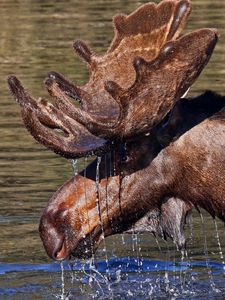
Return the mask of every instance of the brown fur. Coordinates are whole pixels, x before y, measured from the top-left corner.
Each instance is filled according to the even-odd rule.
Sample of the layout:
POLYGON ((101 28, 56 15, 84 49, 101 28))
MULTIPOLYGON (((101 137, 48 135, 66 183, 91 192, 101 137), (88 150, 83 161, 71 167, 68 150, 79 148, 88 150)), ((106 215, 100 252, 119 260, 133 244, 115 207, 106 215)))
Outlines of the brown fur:
POLYGON ((225 110, 208 119, 207 119, 184 134, 176 141, 160 152, 148 167, 126 176, 120 180, 118 176, 101 179, 98 190, 95 182, 87 178, 76 176, 63 186, 50 201, 42 217, 40 224, 40 233, 47 251, 50 256, 56 259, 63 259, 72 254, 79 257, 90 255, 97 247, 104 237, 100 226, 104 229, 104 235, 106 236, 127 230, 131 225, 143 216, 147 211, 160 209, 163 200, 167 197, 177 197, 188 203, 205 208, 211 214, 225 220, 224 212, 225 208, 224 202, 225 188, 224 182, 225 174, 224 144, 225 138, 225 110), (58 228, 63 226, 65 247, 63 253, 60 247, 55 257, 49 250, 49 243, 45 237, 51 238, 50 234, 46 235, 45 231, 50 232, 52 227, 50 220, 55 218, 55 214, 59 214, 58 206, 59 202, 66 210, 61 209, 65 214, 64 219, 60 218, 53 228, 57 232, 58 228), (98 194, 99 208, 94 205, 88 208, 90 201, 96 201, 93 192, 98 194), (67 202, 72 196, 73 201, 67 207, 67 202), (54 207, 55 211, 49 211, 49 207, 54 207), (80 191, 81 184, 85 191, 80 191), (43 223, 48 223, 44 228, 43 223), (81 222, 82 226, 77 226, 81 222))
POLYGON ((158 236, 164 239, 171 238, 179 249, 185 248, 186 244, 186 240, 184 234, 184 226, 186 222, 186 219, 190 212, 193 207, 193 205, 178 198, 173 197, 169 197, 164 200, 161 205, 160 209, 151 210, 133 225, 130 229, 125 232, 130 233, 143 233, 148 232, 158 236))

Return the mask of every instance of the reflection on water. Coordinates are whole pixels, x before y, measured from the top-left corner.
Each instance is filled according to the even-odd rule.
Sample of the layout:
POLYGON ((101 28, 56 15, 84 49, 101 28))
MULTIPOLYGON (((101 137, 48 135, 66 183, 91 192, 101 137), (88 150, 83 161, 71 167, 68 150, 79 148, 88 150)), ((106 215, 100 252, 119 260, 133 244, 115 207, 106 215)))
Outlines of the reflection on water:
POLYGON ((27 265, 23 264, 1 264, 1 270, 0 274, 4 274, 5 281, 11 280, 9 285, 0 288, 0 297, 8 295, 17 297, 21 293, 25 298, 31 294, 34 300, 34 297, 62 299, 108 299, 112 296, 115 299, 148 299, 155 295, 161 299, 169 296, 181 299, 187 298, 196 299, 203 299, 210 297, 217 297, 225 292, 225 288, 223 283, 220 279, 223 274, 223 267, 221 263, 215 262, 208 262, 212 272, 214 287, 206 276, 204 276, 202 271, 207 267, 205 261, 185 262, 171 262, 159 260, 141 259, 141 267, 136 258, 132 257, 122 257, 118 258, 111 258, 107 264, 105 260, 97 260, 93 266, 88 263, 78 262, 71 264, 64 263, 63 268, 63 277, 60 281, 60 265, 55 263, 47 264, 31 264, 27 265), (166 274, 170 274, 167 278, 166 274), (26 278, 29 278, 27 283, 26 278))
MULTIPOLYGON (((48 96, 41 83, 49 70, 56 70, 77 83, 86 82, 88 74, 85 66, 72 54, 72 40, 80 38, 87 41, 99 53, 104 52, 112 37, 111 17, 118 12, 130 12, 141 4, 147 2, 134 0, 124 1, 105 1, 101 0, 89 1, 81 1, 71 0, 67 1, 37 0, 25 1, 1 0, 0 5, 0 62, 1 66, 0 79, 0 128, 1 132, 0 163, 0 263, 0 297, 22 299, 32 295, 38 299, 44 295, 49 299, 59 295, 61 287, 61 277, 59 264, 44 265, 48 260, 40 242, 37 230, 39 216, 49 197, 62 183, 72 175, 71 163, 57 156, 36 143, 22 126, 18 105, 13 101, 8 92, 6 84, 6 77, 13 72, 19 77, 34 96, 48 96)), ((163 266, 164 270, 154 275, 145 272, 146 259, 151 268, 154 263, 151 259, 165 261, 165 256, 172 268, 181 261, 180 255, 171 244, 160 242, 163 253, 160 252, 152 236, 138 236, 138 250, 131 236, 124 236, 125 244, 119 235, 106 240, 108 257, 134 257, 138 252, 140 269, 134 271, 130 265, 131 270, 121 269, 117 264, 115 270, 121 273, 121 282, 111 273, 111 285, 117 299, 121 297, 134 298, 138 285, 143 287, 138 297, 144 299, 144 295, 153 296, 160 292, 154 284, 148 282, 157 282, 157 276, 164 276, 167 267, 163 266)), ((216 235, 214 222, 207 216, 203 216, 207 234, 208 266, 205 265, 204 244, 200 219, 197 214, 186 232, 189 237, 189 260, 184 259, 182 268, 186 268, 193 273, 202 274, 201 286, 197 288, 202 291, 202 296, 211 295, 208 287, 211 282, 208 275, 211 268, 215 286, 221 286, 223 270, 224 232, 222 224, 218 221, 218 236, 216 235), (202 267, 193 264, 199 260, 204 262, 202 267)), ((196 29, 200 27, 215 27, 219 29, 220 41, 207 68, 192 89, 190 94, 196 94, 208 88, 224 94, 225 54, 225 2, 218 0, 193 0, 193 13, 189 19, 187 30, 196 29)), ((71 286, 74 297, 86 299, 95 293, 86 282, 91 280, 81 271, 83 267, 78 261, 73 273, 75 277, 73 284, 66 278, 72 274, 67 270, 65 283, 71 286)), ((177 269, 174 274, 167 277, 177 285, 177 269)), ((105 257, 105 253, 100 249, 96 257, 100 259, 105 257)), ((98 285, 96 291, 102 297, 98 285)), ((120 261, 121 268, 124 268, 124 262, 120 261)), ((165 286, 160 290, 166 294, 165 286)), ((199 283, 192 281, 192 287, 199 283)), ((98 270, 104 272, 99 265, 98 270)), ((81 160, 80 165, 85 163, 81 160)))

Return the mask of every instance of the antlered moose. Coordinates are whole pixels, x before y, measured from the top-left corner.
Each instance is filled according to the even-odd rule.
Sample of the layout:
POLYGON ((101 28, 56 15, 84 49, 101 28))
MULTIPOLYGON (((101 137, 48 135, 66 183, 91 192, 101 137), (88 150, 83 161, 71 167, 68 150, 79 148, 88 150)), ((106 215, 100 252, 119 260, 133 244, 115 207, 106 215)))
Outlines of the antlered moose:
POLYGON ((36 100, 27 93, 18 79, 13 74, 8 80, 10 90, 22 108, 22 117, 25 125, 36 140, 57 153, 67 158, 77 158, 94 154, 98 156, 89 166, 64 184, 49 201, 41 217, 39 231, 46 251, 51 258, 58 260, 66 259, 72 255, 78 257, 90 257, 103 238, 116 233, 149 231, 164 237, 171 237, 180 249, 186 245, 183 230, 186 217, 193 207, 203 207, 211 214, 224 220, 225 198, 225 160, 224 156, 225 136, 225 98, 209 91, 194 99, 181 99, 195 81, 209 60, 217 41, 217 30, 204 28, 179 37, 191 9, 190 2, 186 0, 163 0, 160 4, 146 3, 129 15, 118 15, 113 18, 115 36, 105 55, 99 57, 82 41, 76 41, 73 46, 76 52, 87 64, 90 74, 90 80, 83 86, 76 86, 57 72, 50 72, 45 82, 46 87, 55 102, 52 104, 43 99, 36 100), (79 105, 74 105, 73 100, 78 100, 79 105))

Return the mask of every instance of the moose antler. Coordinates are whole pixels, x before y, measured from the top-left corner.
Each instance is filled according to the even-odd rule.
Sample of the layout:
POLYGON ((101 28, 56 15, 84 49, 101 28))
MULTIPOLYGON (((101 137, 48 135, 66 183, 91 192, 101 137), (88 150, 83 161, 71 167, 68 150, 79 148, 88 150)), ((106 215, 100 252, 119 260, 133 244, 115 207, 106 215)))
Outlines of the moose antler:
POLYGON ((141 57, 147 61, 151 61, 156 58, 164 44, 168 41, 176 39, 179 34, 182 30, 185 24, 187 17, 190 12, 190 2, 185 0, 179 1, 171 1, 166 0, 157 5, 154 3, 148 3, 142 6, 128 16, 121 14, 114 16, 113 21, 115 36, 106 54, 102 56, 98 56, 82 41, 75 41, 73 46, 76 52, 88 65, 90 73, 90 78, 87 84, 80 88, 74 86, 74 98, 79 98, 83 109, 92 113, 104 116, 108 113, 110 118, 115 122, 119 108, 104 88, 104 80, 114 81, 124 88, 128 88, 134 83, 136 76, 133 66, 133 61, 135 57, 141 57))
POLYGON ((18 102, 22 108, 22 117, 25 125, 29 132, 34 136, 36 140, 43 144, 47 144, 50 149, 63 156, 70 157, 76 156, 78 157, 83 155, 83 153, 98 153, 98 148, 104 148, 106 144, 105 140, 93 135, 76 121, 63 113, 54 106, 43 99, 35 100, 26 92, 19 81, 15 76, 11 76, 8 80, 11 92, 15 95, 18 102), (61 131, 61 134, 57 134, 53 129, 57 129, 61 131))
POLYGON ((33 136, 41 143, 58 153, 67 157, 78 157, 97 152, 105 148, 108 140, 117 139, 126 139, 149 131, 158 124, 174 105, 176 101, 180 98, 193 83, 209 60, 217 40, 216 30, 208 29, 203 29, 186 35, 177 40, 176 39, 183 28, 190 10, 189 1, 185 0, 176 1, 170 0, 164 0, 158 5, 151 3, 145 4, 129 16, 121 15, 114 17, 115 37, 106 54, 102 56, 96 56, 84 42, 78 41, 74 43, 75 50, 88 64, 90 75, 90 81, 82 87, 77 87, 56 72, 51 72, 45 83, 48 90, 55 100, 55 106, 41 102, 30 101, 31 97, 28 97, 18 80, 14 77, 10 77, 9 81, 10 89, 22 106, 24 123, 33 136), (59 136, 55 132, 51 137, 46 127, 61 129, 67 134, 67 138, 59 136), (71 101, 71 97, 80 100, 81 107, 75 107, 71 101), (43 123, 43 113, 46 117, 43 123))

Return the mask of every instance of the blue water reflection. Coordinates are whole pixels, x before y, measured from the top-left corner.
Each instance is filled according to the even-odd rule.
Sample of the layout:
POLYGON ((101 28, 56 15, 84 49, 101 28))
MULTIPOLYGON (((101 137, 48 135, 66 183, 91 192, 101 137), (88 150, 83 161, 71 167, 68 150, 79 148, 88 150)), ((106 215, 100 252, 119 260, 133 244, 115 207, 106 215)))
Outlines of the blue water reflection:
POLYGON ((87 296, 87 289, 91 288, 91 294, 93 299, 109 297, 112 292, 117 300, 122 297, 125 299, 146 299, 147 295, 153 298, 157 295, 161 297, 168 295, 178 297, 173 299, 190 299, 201 299, 202 295, 216 296, 220 300, 225 291, 222 276, 224 273, 224 264, 216 261, 182 261, 178 262, 144 259, 138 259, 135 257, 122 257, 120 258, 112 258, 107 261, 103 260, 98 260, 93 263, 77 261, 72 263, 64 262, 64 275, 68 284, 69 281, 71 286, 65 288, 64 295, 54 293, 54 289, 59 291, 62 286, 61 275, 61 267, 60 263, 39 264, 0 264, 0 276, 5 276, 9 275, 9 278, 23 277, 23 283, 21 286, 18 279, 18 286, 9 287, 5 286, 0 288, 0 296, 11 296, 16 297, 21 294, 28 295, 32 297, 37 294, 47 299, 65 297, 61 299, 90 299, 81 297, 82 293, 87 296), (39 275, 39 278, 44 278, 47 273, 53 273, 53 283, 51 283, 52 290, 48 288, 49 283, 43 282, 33 283, 30 277, 39 275), (204 275, 202 271, 208 269, 209 273, 204 275), (25 285, 24 282, 26 277, 30 279, 25 285), (79 288, 82 284, 83 290, 79 288), (79 290, 79 297, 76 296, 79 290))
MULTIPOLYGON (((179 262, 165 261, 145 259, 138 259, 135 257, 120 257, 116 258, 112 258, 107 261, 105 260, 99 260, 92 263, 87 262, 83 264, 81 261, 77 261, 71 264, 64 262, 64 267, 65 271, 78 271, 82 270, 86 272, 93 271, 93 268, 101 273, 108 273, 112 274, 118 270, 123 273, 132 273, 139 272, 143 273, 152 272, 165 271, 174 272, 183 271, 197 267, 204 268, 209 267, 213 273, 220 274, 225 273, 224 266, 222 263, 213 261, 205 262, 207 261, 196 261, 192 262, 188 261, 179 262)), ((56 262, 57 263, 41 264, 0 264, 0 276, 9 272, 39 271, 50 272, 61 272, 60 263, 56 262)))

